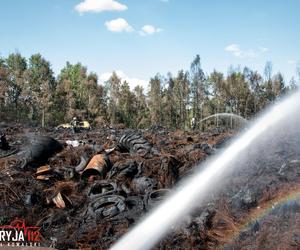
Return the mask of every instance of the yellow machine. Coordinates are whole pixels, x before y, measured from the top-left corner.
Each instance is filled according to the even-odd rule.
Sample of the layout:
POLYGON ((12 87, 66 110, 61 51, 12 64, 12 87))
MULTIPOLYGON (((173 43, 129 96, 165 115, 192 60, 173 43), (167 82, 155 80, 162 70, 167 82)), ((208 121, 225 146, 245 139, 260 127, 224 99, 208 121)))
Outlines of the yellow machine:
MULTIPOLYGON (((89 122, 87 121, 78 121, 75 127, 77 129, 90 130, 91 128, 91 126, 89 122)), ((73 125, 69 123, 64 123, 66 124, 61 124, 56 127, 56 129, 72 129, 73 127, 73 125)))
POLYGON ((89 130, 91 129, 91 126, 89 122, 87 121, 81 121, 83 122, 79 122, 80 129, 81 128, 89 130))

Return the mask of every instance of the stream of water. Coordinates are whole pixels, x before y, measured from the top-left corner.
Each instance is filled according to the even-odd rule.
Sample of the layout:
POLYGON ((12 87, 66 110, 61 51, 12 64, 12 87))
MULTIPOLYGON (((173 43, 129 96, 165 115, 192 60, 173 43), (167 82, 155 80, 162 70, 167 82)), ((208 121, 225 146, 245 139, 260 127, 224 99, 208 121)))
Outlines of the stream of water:
POLYGON ((222 152, 211 159, 202 171, 195 172, 193 176, 187 180, 171 195, 166 200, 147 216, 128 233, 121 238, 111 249, 114 250, 141 250, 150 249, 159 241, 171 230, 173 226, 180 222, 183 216, 187 214, 194 208, 195 204, 201 204, 207 196, 207 195, 216 185, 220 185, 221 178, 235 167, 232 162, 238 159, 241 154, 247 150, 252 143, 261 137, 263 137, 265 132, 280 126, 281 122, 287 119, 290 122, 300 109, 300 91, 284 99, 269 109, 244 132, 222 152))

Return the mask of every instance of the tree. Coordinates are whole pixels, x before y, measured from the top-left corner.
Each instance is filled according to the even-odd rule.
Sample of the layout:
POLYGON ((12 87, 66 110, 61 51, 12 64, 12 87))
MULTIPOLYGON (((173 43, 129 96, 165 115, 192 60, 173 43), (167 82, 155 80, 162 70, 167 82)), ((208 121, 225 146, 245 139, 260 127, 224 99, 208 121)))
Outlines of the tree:
POLYGON ((253 71, 247 68, 248 69, 244 70, 244 74, 246 81, 248 81, 251 93, 253 100, 253 109, 251 113, 251 115, 255 114, 259 111, 265 106, 265 103, 263 99, 263 90, 264 92, 263 85, 263 79, 261 75, 256 71, 253 71))
POLYGON ((118 110, 120 110, 120 117, 122 122, 128 127, 132 127, 132 128, 136 127, 137 108, 137 104, 135 96, 130 90, 130 88, 128 82, 124 81, 122 85, 121 85, 119 102, 118 105, 119 105, 118 110))
POLYGON ((9 91, 8 95, 10 100, 14 105, 16 114, 16 119, 19 120, 20 107, 19 106, 19 100, 26 81, 25 77, 25 73, 27 69, 27 65, 26 58, 22 57, 20 53, 16 53, 14 54, 10 54, 6 60, 7 69, 8 73, 8 80, 10 84, 9 91))
POLYGON ((274 76, 273 83, 273 92, 275 96, 275 97, 279 97, 285 93, 286 91, 286 89, 284 79, 281 73, 280 72, 278 73, 274 76))
MULTIPOLYGON (((227 96, 228 91, 224 90, 227 88, 224 78, 224 75, 220 72, 214 70, 210 75, 208 79, 208 82, 210 91, 210 95, 211 95, 209 103, 210 109, 210 114, 215 114, 225 112, 225 108, 226 104, 227 96)), ((216 126, 219 126, 219 121, 218 116, 216 116, 215 121, 216 126)))
POLYGON ((43 58, 40 54, 33 54, 29 59, 29 63, 28 68, 26 72, 27 82, 26 81, 27 86, 25 92, 28 97, 29 97, 31 105, 31 113, 32 119, 36 111, 36 115, 41 117, 41 124, 43 128, 45 125, 47 112, 51 104, 51 102, 56 85, 55 79, 51 67, 50 63, 43 58))
POLYGON ((205 101, 206 95, 206 89, 205 82, 206 80, 205 75, 201 67, 201 62, 200 57, 198 54, 193 61, 191 65, 191 94, 192 114, 194 118, 195 116, 196 125, 203 117, 203 106, 205 101))
POLYGON ((149 109, 147 105, 146 98, 146 94, 145 96, 143 87, 138 85, 134 88, 134 92, 136 103, 136 113, 137 111, 136 118, 136 124, 137 128, 144 128, 150 124, 149 117, 149 109))
POLYGON ((268 101, 269 102, 273 102, 275 99, 275 95, 273 91, 272 74, 272 63, 269 61, 268 61, 265 66, 264 72, 265 76, 265 96, 268 101))
POLYGON ((295 92, 298 88, 298 86, 295 79, 294 78, 293 76, 292 79, 290 81, 288 90, 292 92, 295 92))
POLYGON ((109 96, 108 111, 110 119, 110 122, 113 124, 119 123, 120 121, 118 106, 119 107, 120 92, 121 80, 114 71, 112 75, 110 78, 107 82, 109 87, 109 96))
POLYGON ((242 72, 236 71, 234 71, 229 74, 227 78, 227 84, 229 85, 230 93, 230 101, 231 111, 246 118, 250 116, 251 112, 251 105, 252 97, 249 85, 245 76, 242 72))
POLYGON ((172 128, 176 128, 178 124, 178 118, 179 118, 177 113, 178 107, 178 101, 176 97, 174 92, 175 86, 175 80, 172 76, 169 72, 166 82, 166 89, 165 87, 162 93, 162 104, 163 114, 164 114, 161 119, 166 126, 172 128))
MULTIPOLYGON (((87 78, 87 68, 85 67, 80 63, 72 64, 68 62, 67 61, 66 65, 61 71, 58 78, 58 82, 61 84, 70 85, 66 88, 68 88, 72 91, 73 99, 72 101, 75 103, 69 103, 69 108, 75 110, 83 110, 85 109, 85 105, 84 98, 86 90, 85 85, 87 78)), ((76 115, 71 112, 71 116, 76 115)))
POLYGON ((162 97, 162 80, 160 75, 158 73, 155 77, 150 79, 149 86, 150 84, 149 90, 150 88, 149 95, 149 103, 150 115, 151 123, 154 124, 158 124, 161 122, 162 118, 162 105, 161 101, 162 97))
MULTIPOLYGON (((7 94, 9 90, 8 73, 7 67, 5 63, 5 60, 0 57, 0 104, 1 112, 5 112, 5 107, 7 98, 7 94)), ((0 112, 1 116, 2 118, 2 114, 0 112)))
POLYGON ((103 86, 99 85, 98 84, 98 79, 96 74, 94 73, 90 73, 87 78, 86 80, 86 84, 84 85, 86 89, 85 93, 86 95, 84 99, 86 104, 87 114, 88 119, 94 118, 93 119, 100 115, 105 117, 106 102, 105 104, 104 91, 103 86))
POLYGON ((98 101, 97 97, 93 95, 97 95, 102 92, 97 86, 97 82, 98 80, 96 75, 92 73, 88 76, 87 72, 87 68, 80 63, 72 64, 67 62, 65 67, 61 71, 58 77, 58 91, 59 93, 56 97, 60 99, 65 99, 61 102, 65 102, 66 107, 64 111, 67 120, 71 120, 73 116, 86 117, 95 116, 98 112, 98 110, 95 110, 95 106, 98 101))
POLYGON ((174 80, 174 97, 176 105, 176 117, 180 118, 177 121, 176 127, 178 128, 182 128, 183 129, 187 127, 188 117, 189 96, 190 92, 189 85, 190 87, 189 77, 188 72, 184 72, 183 70, 180 70, 177 75, 177 76, 174 80))

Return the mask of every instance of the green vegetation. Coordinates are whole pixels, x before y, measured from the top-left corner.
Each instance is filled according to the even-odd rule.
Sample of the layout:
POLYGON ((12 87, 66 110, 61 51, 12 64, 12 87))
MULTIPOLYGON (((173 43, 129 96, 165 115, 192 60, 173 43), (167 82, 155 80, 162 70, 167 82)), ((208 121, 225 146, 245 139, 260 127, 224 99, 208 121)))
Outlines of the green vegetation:
POLYGON ((14 53, 5 58, 0 58, 0 120, 22 122, 43 126, 52 126, 69 121, 74 115, 83 119, 87 119, 100 125, 104 123, 116 124, 123 123, 128 127, 137 128, 144 128, 154 124, 160 124, 171 128, 188 129, 191 117, 195 117, 197 123, 203 118, 216 113, 228 112, 236 114, 248 119, 254 116, 267 105, 273 102, 289 91, 294 91, 297 87, 294 78, 287 86, 281 73, 272 74, 272 64, 267 62, 263 76, 248 68, 240 69, 230 69, 227 76, 214 70, 210 75, 205 75, 201 67, 200 56, 197 55, 191 65, 190 71, 180 70, 176 76, 169 74, 165 77, 158 74, 150 79, 148 93, 138 86, 131 92, 128 81, 123 82, 114 72, 108 81, 103 86, 98 83, 98 79, 96 73, 88 73, 87 68, 79 63, 74 65, 67 62, 65 66, 55 79, 50 63, 39 54, 32 55, 28 60, 18 53, 14 53))

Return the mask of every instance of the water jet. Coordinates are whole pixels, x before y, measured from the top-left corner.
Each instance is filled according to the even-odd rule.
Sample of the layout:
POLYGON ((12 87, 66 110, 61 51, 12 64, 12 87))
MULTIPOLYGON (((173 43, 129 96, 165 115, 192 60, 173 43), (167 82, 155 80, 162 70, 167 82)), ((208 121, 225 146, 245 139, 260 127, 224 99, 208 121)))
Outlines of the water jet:
POLYGON ((238 159, 241 154, 248 154, 248 151, 251 151, 251 145, 259 139, 266 139, 264 136, 265 134, 275 130, 275 133, 282 132, 286 132, 279 126, 283 123, 296 127, 299 125, 297 118, 297 111, 300 107, 300 91, 273 106, 264 114, 258 119, 242 134, 221 153, 207 162, 206 166, 201 171, 195 172, 193 176, 184 182, 166 200, 145 218, 110 249, 114 250, 129 249, 138 250, 150 249, 170 231, 174 225, 178 223, 183 216, 188 213, 194 208, 196 204, 202 203, 206 199, 208 194, 216 188, 222 177, 234 170, 238 166, 231 164, 238 159))

